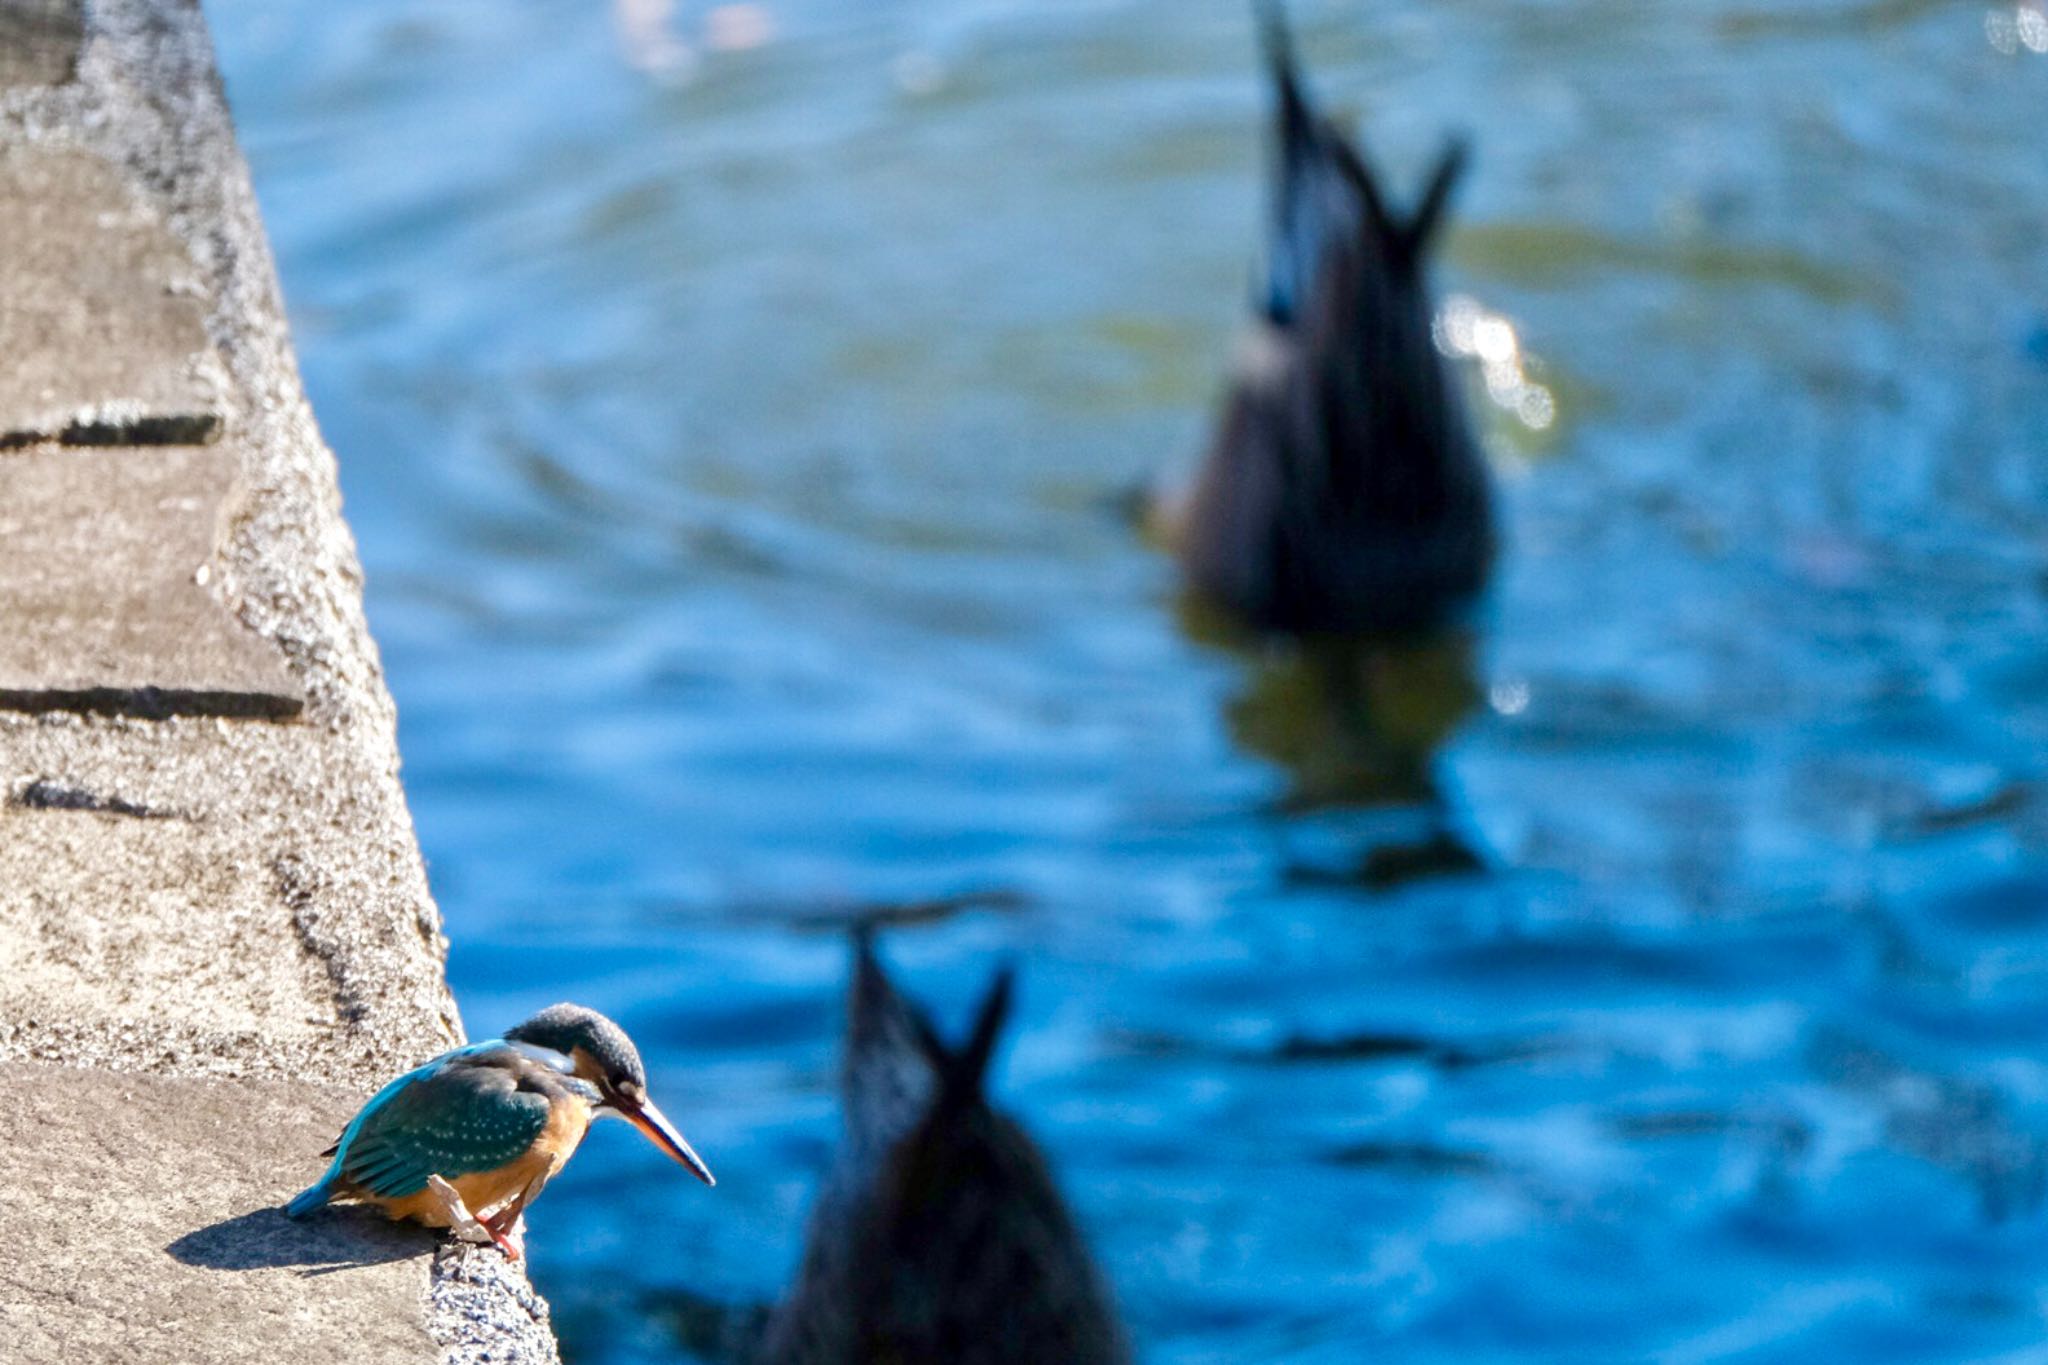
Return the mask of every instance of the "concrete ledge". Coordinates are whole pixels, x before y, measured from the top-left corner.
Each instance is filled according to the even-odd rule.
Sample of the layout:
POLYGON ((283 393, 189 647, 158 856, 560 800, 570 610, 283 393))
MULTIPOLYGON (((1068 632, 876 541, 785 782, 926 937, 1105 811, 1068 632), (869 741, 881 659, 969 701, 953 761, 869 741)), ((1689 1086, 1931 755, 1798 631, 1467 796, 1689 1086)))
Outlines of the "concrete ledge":
POLYGON ((204 322, 205 283, 190 255, 110 163, 70 147, 0 146, 0 240, 7 243, 8 298, 0 313, 0 352, 10 359, 0 375, 0 450, 47 439, 98 445, 211 441, 222 426, 223 377, 208 342, 204 322))
POLYGON ((17 1101, 0 1110, 0 1147, 37 1156, 0 1186, 0 1240, 17 1252, 0 1260, 0 1327, 10 1361, 148 1362, 432 1362, 438 1353, 419 1312, 392 1314, 392 1305, 415 1301, 430 1249, 425 1239, 364 1215, 313 1225, 290 1224, 275 1207, 276 1175, 328 1141, 351 1111, 348 1091, 283 1082, 227 1082, 0 1063, 0 1086, 17 1101), (34 1248, 27 1268, 17 1264, 20 1248, 34 1248))
POLYGON ((0 0, 0 87, 56 85, 71 80, 84 34, 83 0, 0 0))
POLYGON ((304 699, 277 650, 239 625, 205 592, 217 530, 229 501, 238 496, 236 451, 216 447, 173 447, 149 450, 28 450, 0 456, 0 616, 9 627, 0 637, 0 707, 29 711, 74 710, 157 718, 177 714, 288 718, 300 713, 304 699))
POLYGON ((553 1362, 545 1306, 497 1251, 437 1248, 433 1235, 353 1215, 287 1224, 275 1207, 318 1173, 337 1124, 381 1081, 462 1038, 442 973, 444 945, 398 778, 394 712, 362 614, 360 571, 340 510, 333 459, 320 440, 297 373, 258 212, 193 0, 0 0, 0 339, 14 347, 0 385, 0 611, 25 642, 0 639, 0 1083, 16 1101, 1 1117, 0 1353, 10 1361, 408 1360, 553 1362))

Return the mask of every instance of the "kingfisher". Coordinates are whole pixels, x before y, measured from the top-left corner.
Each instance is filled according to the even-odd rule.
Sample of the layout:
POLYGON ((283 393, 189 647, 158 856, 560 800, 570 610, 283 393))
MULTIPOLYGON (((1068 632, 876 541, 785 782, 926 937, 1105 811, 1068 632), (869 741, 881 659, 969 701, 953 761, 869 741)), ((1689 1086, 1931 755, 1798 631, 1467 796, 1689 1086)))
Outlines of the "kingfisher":
POLYGON ((324 1176, 285 1205, 287 1215, 300 1219, 336 1200, 373 1204, 391 1218, 452 1230, 465 1241, 496 1244, 512 1260, 523 1254, 519 1220, 524 1209, 572 1155, 593 1119, 609 1114, 624 1118, 707 1185, 717 1183, 708 1167, 647 1094, 646 1074, 636 1046, 617 1024, 591 1008, 562 1002, 541 1011, 499 1037, 454 1049, 395 1079, 374 1095, 324 1154, 333 1158, 324 1176))
POLYGON ((1259 633, 1298 637, 1427 635, 1455 622, 1484 589, 1495 551, 1491 483, 1448 371, 1434 343, 1426 265, 1467 158, 1463 142, 1451 141, 1410 213, 1390 206, 1358 146, 1315 106, 1301 78, 1279 0, 1260 0, 1257 9, 1276 99, 1271 222, 1256 308, 1212 443, 1186 497, 1154 506, 1149 520, 1176 551, 1195 598, 1259 633))

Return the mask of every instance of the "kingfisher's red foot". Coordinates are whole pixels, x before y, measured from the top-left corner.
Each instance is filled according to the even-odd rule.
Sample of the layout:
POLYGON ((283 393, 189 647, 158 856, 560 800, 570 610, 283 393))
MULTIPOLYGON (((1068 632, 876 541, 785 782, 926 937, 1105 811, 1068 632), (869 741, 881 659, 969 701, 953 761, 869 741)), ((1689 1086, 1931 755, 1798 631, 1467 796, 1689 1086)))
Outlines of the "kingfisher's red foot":
POLYGON ((515 1204, 483 1220, 482 1226, 509 1259, 518 1260, 523 1259, 524 1229, 522 1210, 515 1204))
POLYGON ((511 1228, 502 1232, 494 1226, 486 1225, 492 1239, 509 1260, 516 1261, 523 1259, 523 1228, 516 1222, 511 1228))

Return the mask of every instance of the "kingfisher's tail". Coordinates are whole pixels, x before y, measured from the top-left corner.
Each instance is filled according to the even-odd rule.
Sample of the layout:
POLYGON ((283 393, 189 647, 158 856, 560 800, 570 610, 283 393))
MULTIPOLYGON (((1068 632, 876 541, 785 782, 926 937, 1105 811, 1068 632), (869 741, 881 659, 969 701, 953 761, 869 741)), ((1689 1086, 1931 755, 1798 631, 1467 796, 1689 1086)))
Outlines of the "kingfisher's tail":
POLYGON ((287 1216, 296 1219, 303 1218, 329 1203, 334 1193, 335 1187, 331 1173, 297 1195, 283 1207, 287 1216))

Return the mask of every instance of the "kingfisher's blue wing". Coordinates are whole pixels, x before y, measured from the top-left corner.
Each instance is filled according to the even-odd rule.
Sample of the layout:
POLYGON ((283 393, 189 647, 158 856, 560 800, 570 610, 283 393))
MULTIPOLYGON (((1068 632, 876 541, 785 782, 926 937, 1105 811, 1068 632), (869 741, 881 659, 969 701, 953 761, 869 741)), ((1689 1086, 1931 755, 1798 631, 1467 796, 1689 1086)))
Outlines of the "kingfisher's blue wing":
POLYGON ((376 1197, 395 1198, 419 1192, 433 1173, 451 1179, 464 1174, 495 1169, 523 1155, 545 1127, 550 1107, 548 1095, 529 1085, 526 1074, 539 1060, 528 1050, 499 1041, 458 1049, 399 1078, 373 1098, 342 1135, 328 1176, 376 1197))

